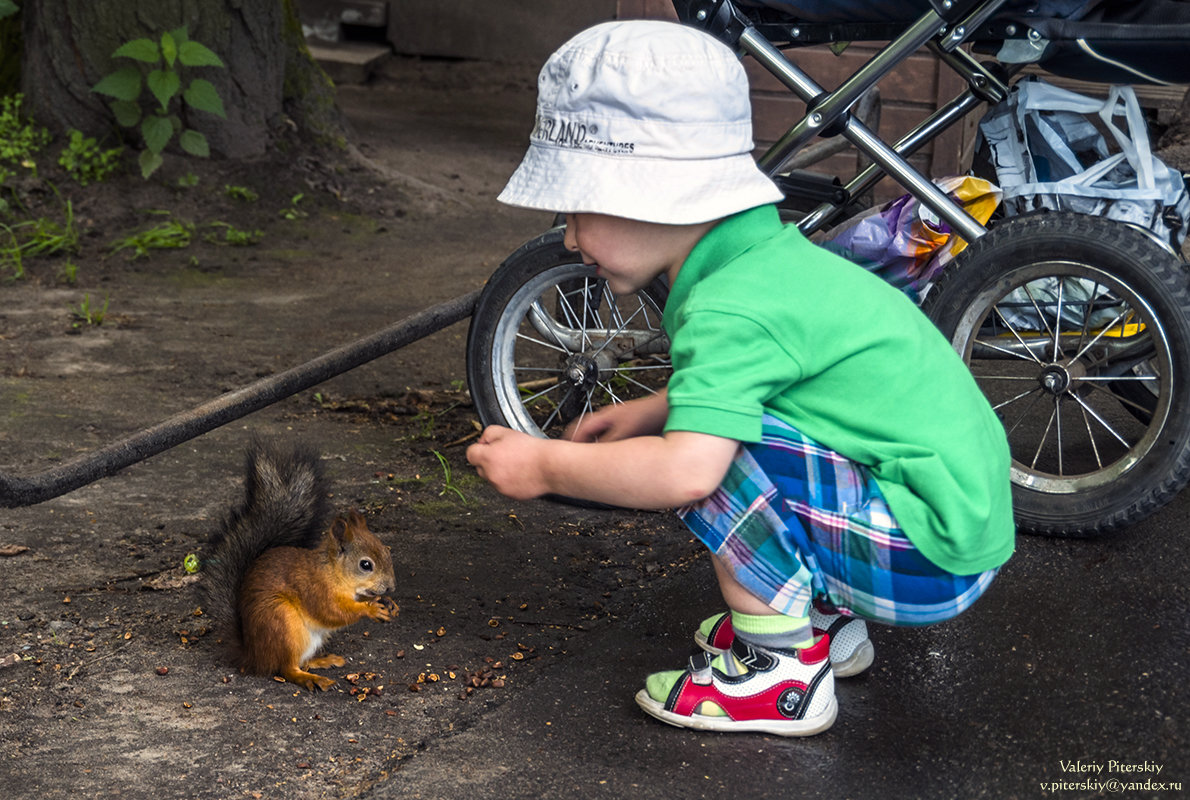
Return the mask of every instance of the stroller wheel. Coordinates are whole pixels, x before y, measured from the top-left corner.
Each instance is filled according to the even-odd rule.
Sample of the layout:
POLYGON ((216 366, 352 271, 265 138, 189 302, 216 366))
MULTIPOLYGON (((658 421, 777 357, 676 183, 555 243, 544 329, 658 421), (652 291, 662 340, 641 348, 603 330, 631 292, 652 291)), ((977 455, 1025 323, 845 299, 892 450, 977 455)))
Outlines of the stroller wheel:
POLYGON ((1093 536, 1133 524, 1162 507, 1190 480, 1190 284, 1182 262, 1140 231, 1122 223, 1077 214, 1045 213, 1012 218, 999 224, 964 251, 948 267, 922 306, 966 362, 1003 423, 1011 445, 1014 507, 1020 529, 1058 536, 1093 536))
POLYGON ((592 266, 584 265, 580 256, 564 249, 562 228, 556 228, 523 245, 491 275, 472 317, 467 346, 467 381, 477 413, 484 425, 497 424, 542 437, 560 437, 568 424, 600 406, 636 398, 663 388, 670 374, 669 342, 660 325, 667 292, 661 281, 631 295, 614 296, 592 266))

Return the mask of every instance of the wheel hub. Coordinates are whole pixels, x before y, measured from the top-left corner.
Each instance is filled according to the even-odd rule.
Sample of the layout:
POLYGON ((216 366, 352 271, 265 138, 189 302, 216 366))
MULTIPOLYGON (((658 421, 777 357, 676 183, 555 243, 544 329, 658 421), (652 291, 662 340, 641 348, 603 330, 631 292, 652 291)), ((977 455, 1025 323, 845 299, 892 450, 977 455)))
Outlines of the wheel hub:
POLYGON ((599 366, 594 359, 584 354, 574 354, 567 359, 562 371, 565 380, 574 387, 581 390, 588 390, 596 385, 600 376, 599 366))
POLYGON ((1041 388, 1046 392, 1055 396, 1065 393, 1069 388, 1072 382, 1071 375, 1063 365, 1057 364, 1049 364, 1042 370, 1038 378, 1041 388))

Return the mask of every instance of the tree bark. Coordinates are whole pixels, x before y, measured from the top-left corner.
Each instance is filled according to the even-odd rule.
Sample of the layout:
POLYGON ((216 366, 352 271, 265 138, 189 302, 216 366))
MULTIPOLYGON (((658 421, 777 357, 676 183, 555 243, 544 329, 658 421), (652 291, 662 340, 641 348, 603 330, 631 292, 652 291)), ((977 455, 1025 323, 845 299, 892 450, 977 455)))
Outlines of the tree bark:
POLYGON ((186 25, 190 38, 207 46, 221 58, 227 68, 193 67, 182 78, 203 77, 214 84, 224 104, 228 119, 192 109, 183 109, 185 125, 206 135, 212 153, 235 159, 262 155, 291 125, 321 141, 343 139, 344 129, 329 79, 307 52, 292 0, 26 0, 22 4, 24 55, 21 79, 29 114, 58 134, 72 128, 100 138, 117 126, 105 98, 90 91, 101 79, 129 61, 111 56, 125 42, 144 37, 159 41, 162 33, 186 25))

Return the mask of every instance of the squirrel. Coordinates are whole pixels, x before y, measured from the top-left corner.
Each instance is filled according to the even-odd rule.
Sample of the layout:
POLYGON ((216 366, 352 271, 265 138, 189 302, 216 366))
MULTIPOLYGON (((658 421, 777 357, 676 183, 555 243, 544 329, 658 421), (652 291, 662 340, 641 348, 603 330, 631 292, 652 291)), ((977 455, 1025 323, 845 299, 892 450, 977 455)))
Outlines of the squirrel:
POLYGON ((213 552, 204 567, 208 612, 225 631, 241 671, 278 676, 309 689, 326 690, 336 682, 307 669, 344 666, 344 658, 331 654, 315 657, 331 632, 367 617, 385 622, 395 617, 400 609, 386 594, 396 588, 391 553, 368 528, 365 519, 356 511, 335 518, 328 526, 328 484, 316 453, 299 445, 285 453, 258 440, 248 448, 244 497, 212 538, 213 552))

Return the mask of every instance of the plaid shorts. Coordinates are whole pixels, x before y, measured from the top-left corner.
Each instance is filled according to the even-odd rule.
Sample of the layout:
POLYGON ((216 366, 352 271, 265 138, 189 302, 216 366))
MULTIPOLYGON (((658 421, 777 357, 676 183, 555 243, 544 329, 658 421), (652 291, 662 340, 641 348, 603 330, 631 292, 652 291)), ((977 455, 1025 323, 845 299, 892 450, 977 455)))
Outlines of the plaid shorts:
POLYGON ((809 439, 784 422, 766 414, 761 443, 742 445, 719 489, 704 500, 678 510, 678 514, 695 535, 731 569, 737 581, 777 611, 792 616, 807 616, 811 601, 823 602, 843 613, 891 625, 926 625, 953 618, 971 605, 988 587, 998 570, 958 577, 929 562, 901 531, 869 469, 809 439))

